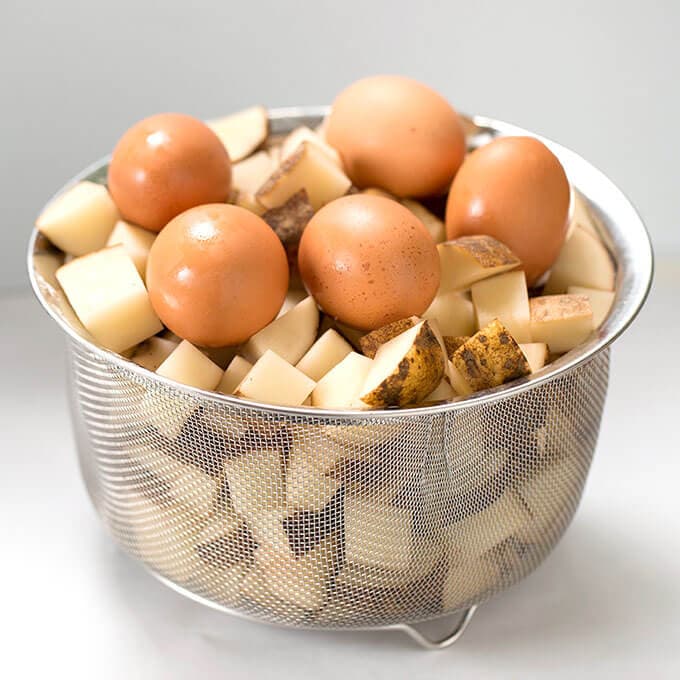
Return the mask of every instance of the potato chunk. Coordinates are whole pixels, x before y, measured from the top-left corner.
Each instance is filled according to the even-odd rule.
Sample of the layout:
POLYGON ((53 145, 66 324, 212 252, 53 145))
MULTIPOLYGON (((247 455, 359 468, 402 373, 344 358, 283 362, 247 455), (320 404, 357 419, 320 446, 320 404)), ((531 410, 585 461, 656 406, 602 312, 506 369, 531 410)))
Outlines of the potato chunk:
POLYGON ((547 344, 543 343, 520 343, 519 346, 526 357, 532 373, 536 372, 545 366, 549 360, 549 350, 547 344))
POLYGON ((583 295, 549 295, 530 299, 531 323, 531 331, 534 341, 547 343, 551 353, 563 353, 569 351, 582 342, 589 336, 593 329, 593 312, 588 298, 583 295))
POLYGON ((409 199, 402 199, 401 203, 413 213, 417 217, 421 220, 430 233, 435 243, 443 243, 446 239, 445 223, 419 202, 409 199))
POLYGON ((236 389, 248 373, 252 368, 252 364, 246 360, 239 356, 235 356, 226 369, 215 391, 225 394, 233 394, 236 389))
POLYGON ((474 306, 466 294, 458 291, 442 292, 440 291, 422 317, 429 320, 436 320, 443 336, 471 336, 477 328, 475 317, 474 306))
POLYGON ((445 372, 445 358, 443 349, 427 321, 423 321, 379 347, 360 394, 360 400, 372 407, 405 406, 419 403, 438 386, 445 372))
POLYGON ((567 290, 568 294, 584 295, 588 297, 593 313, 593 324, 594 328, 598 328, 607 317, 615 299, 615 292, 605 291, 578 286, 569 286, 567 290))
POLYGON ((324 376, 320 379, 312 393, 312 404, 317 407, 331 409, 338 409, 351 408, 357 406, 359 394, 373 363, 370 359, 355 352, 350 352, 347 356, 324 376))
POLYGON ((421 319, 415 315, 407 318, 398 320, 374 330, 363 336, 359 340, 360 346, 364 354, 370 358, 374 358, 380 346, 419 323, 421 319))
POLYGON ((455 352, 451 361, 455 378, 452 383, 455 390, 460 394, 466 395, 478 391, 498 386, 529 374, 530 368, 527 359, 514 339, 499 320, 495 320, 474 335, 455 352))
POLYGON ((257 192, 256 199, 269 209, 282 205, 294 194, 302 189, 306 190, 310 203, 315 211, 331 201, 347 193, 351 185, 351 181, 346 176, 328 156, 314 144, 305 141, 293 155, 286 159, 257 192))
POLYGON ((296 365, 298 369, 317 382, 346 357, 352 350, 351 345, 338 333, 334 329, 329 329, 314 343, 296 365))
POLYGON ((36 226, 53 244, 70 255, 81 256, 99 250, 104 247, 119 217, 118 211, 105 186, 87 181, 77 184, 56 198, 43 211, 36 222, 36 226))
POLYGON ((218 136, 226 148, 232 163, 236 163, 247 157, 267 139, 269 129, 268 112, 263 106, 254 106, 235 113, 209 122, 209 126, 218 136))
POLYGON ((145 280, 146 268, 149 252, 156 238, 156 233, 147 230, 136 226, 122 220, 116 222, 106 244, 107 246, 122 245, 127 253, 133 261, 142 279, 145 280))
POLYGON ((281 161, 285 160, 295 153, 303 142, 308 142, 318 147, 334 163, 342 169, 342 163, 338 152, 324 141, 319 135, 307 127, 301 126, 291 132, 285 139, 281 148, 281 161))
POLYGON ((163 327, 152 307, 144 284, 132 260, 120 244, 74 259, 57 270, 56 277, 81 323, 101 345, 108 349, 119 352, 126 350, 161 331, 163 327))
POLYGON ((138 346, 131 357, 133 362, 151 371, 155 372, 167 357, 172 353, 179 343, 173 340, 156 336, 153 336, 138 346))
POLYGON ((275 170, 277 165, 270 155, 267 151, 259 151, 239 162, 232 165, 232 189, 240 193, 245 193, 253 196, 275 170))
POLYGON ((158 368, 156 373, 162 376, 190 386, 206 390, 214 390, 222 378, 223 373, 221 368, 214 363, 198 349, 188 341, 184 340, 178 345, 158 368))

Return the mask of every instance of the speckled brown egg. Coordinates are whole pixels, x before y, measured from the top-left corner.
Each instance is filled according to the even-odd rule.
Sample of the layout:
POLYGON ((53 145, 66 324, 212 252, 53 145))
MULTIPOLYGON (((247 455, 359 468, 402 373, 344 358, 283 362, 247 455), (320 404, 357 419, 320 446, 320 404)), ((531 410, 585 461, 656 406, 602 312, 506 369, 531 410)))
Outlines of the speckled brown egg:
POLYGON ((563 244, 567 232, 570 191, 566 174, 559 160, 541 141, 530 137, 503 137, 495 140, 471 153, 466 159, 457 174, 449 193, 446 214, 447 237, 451 239, 464 235, 487 234, 503 242, 522 260, 529 285, 536 283, 555 261, 563 244))
POLYGON ((177 216, 161 231, 151 248, 147 262, 146 280, 151 302, 158 316, 171 331, 195 344, 208 347, 219 347, 241 343, 269 323, 281 308, 288 286, 288 263, 284 248, 270 227, 259 217, 240 207, 223 204, 211 204, 193 208, 177 216))
POLYGON ((326 139, 340 153, 346 173, 359 188, 379 187, 398 197, 420 197, 446 192, 463 159, 466 148, 464 133, 457 113, 440 94, 418 81, 401 76, 383 75, 358 80, 340 93, 334 102, 327 122, 326 139))
POLYGON ((226 149, 214 132, 199 120, 187 115, 172 113, 153 115, 135 124, 122 135, 113 152, 108 172, 108 187, 114 202, 125 219, 157 233, 173 218, 185 210, 202 204, 224 202, 229 198, 231 186, 231 163, 226 149))
POLYGON ((374 195, 357 194, 336 199, 318 211, 306 227, 299 246, 298 261, 300 272, 306 287, 326 313, 353 327, 364 330, 371 330, 396 320, 423 313, 434 298, 440 282, 440 265, 435 243, 422 222, 410 211, 394 200, 374 195))

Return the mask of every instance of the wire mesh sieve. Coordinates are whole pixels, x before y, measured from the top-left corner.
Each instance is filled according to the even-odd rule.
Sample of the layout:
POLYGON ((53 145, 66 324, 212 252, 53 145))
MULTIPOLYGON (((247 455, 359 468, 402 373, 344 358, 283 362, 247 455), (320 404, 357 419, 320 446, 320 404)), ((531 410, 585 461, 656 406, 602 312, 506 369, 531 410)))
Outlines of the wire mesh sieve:
MULTIPOLYGON (((534 376, 458 403, 406 410, 352 413, 259 405, 174 384, 94 345, 69 308, 52 276, 62 257, 34 233, 28 265, 36 295, 69 336, 71 405, 81 466, 92 501, 119 545, 169 584, 206 603, 267 622, 307 628, 375 628, 420 622, 474 606, 523 578, 548 555, 568 525, 579 502, 595 448, 606 393, 610 342, 626 328, 643 302, 651 277, 651 253, 646 235, 634 211, 611 183, 574 154, 553 145, 579 190, 596 189, 590 201, 618 267, 617 296, 613 311, 595 338, 534 376)), ((271 113, 274 134, 319 121, 318 110, 283 110, 271 113)), ((477 118, 477 137, 517 133, 517 128, 477 118)), ((102 178, 103 162, 82 176, 102 178)))

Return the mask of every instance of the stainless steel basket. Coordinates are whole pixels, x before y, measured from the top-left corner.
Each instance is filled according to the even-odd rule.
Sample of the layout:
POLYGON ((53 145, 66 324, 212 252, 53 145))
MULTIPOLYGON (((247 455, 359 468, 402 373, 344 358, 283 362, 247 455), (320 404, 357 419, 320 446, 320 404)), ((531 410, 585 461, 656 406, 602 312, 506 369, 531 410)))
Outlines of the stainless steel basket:
MULTIPOLYGON (((478 604, 523 578, 547 556, 568 526, 579 502, 595 448, 608 381, 609 345, 627 328, 645 300, 652 277, 652 251, 644 226, 630 203, 606 177, 574 153, 544 139, 561 160, 575 188, 582 193, 618 267, 615 304, 605 323, 587 342, 529 378, 452 403, 399 411, 345 412, 250 403, 172 383, 93 343, 77 320, 53 277, 64 256, 34 231, 29 248, 29 272, 37 299, 68 336, 71 404, 80 464, 92 501, 119 545, 169 586, 208 605, 265 622, 308 628, 401 628, 429 648, 448 645, 459 637, 478 604), (436 641, 427 637, 413 624, 456 612, 459 619, 451 633, 436 641)), ((274 109, 270 114, 273 134, 318 123, 326 109, 274 109)), ((530 133, 499 121, 478 117, 468 120, 469 143, 474 147, 496 136, 530 133)), ((105 180, 106 159, 73 179, 105 180)))

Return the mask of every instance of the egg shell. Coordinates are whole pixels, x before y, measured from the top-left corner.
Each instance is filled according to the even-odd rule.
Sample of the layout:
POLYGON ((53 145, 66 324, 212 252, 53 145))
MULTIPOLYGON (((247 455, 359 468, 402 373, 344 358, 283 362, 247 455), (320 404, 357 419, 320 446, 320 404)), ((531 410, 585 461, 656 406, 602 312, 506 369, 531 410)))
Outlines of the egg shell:
POLYGON ((146 280, 152 305, 164 324, 178 336, 200 346, 221 347, 243 342, 275 318, 284 300, 288 285, 288 265, 285 251, 277 236, 261 218, 238 206, 222 204, 212 204, 192 208, 173 219, 157 237, 149 253, 146 280))
POLYGON ((215 133, 199 120, 183 114, 167 113, 155 115, 138 122, 123 134, 113 152, 108 172, 108 187, 114 202, 125 219, 157 233, 173 218, 182 212, 197 205, 228 201, 231 188, 231 163, 226 149, 215 133))
POLYGON ((563 244, 567 232, 570 191, 566 174, 557 157, 539 140, 529 137, 503 137, 477 149, 466 158, 456 176, 449 192, 446 215, 447 238, 452 239, 465 235, 482 234, 490 235, 506 244, 522 261, 529 286, 533 285, 555 261, 563 244))
POLYGON ((333 104, 326 128, 326 141, 340 153, 345 171, 357 187, 380 187, 399 197, 422 197, 447 191, 452 179, 462 162, 466 149, 464 133, 457 112, 440 94, 416 80, 399 76, 384 75, 366 78, 355 82, 338 95, 333 104))
POLYGON ((299 269, 305 285, 325 312, 343 323, 362 330, 372 330, 396 320, 423 313, 433 300, 440 282, 440 265, 435 243, 422 222, 410 211, 394 200, 374 195, 357 194, 336 199, 318 211, 308 224, 302 236, 298 254, 299 269))

